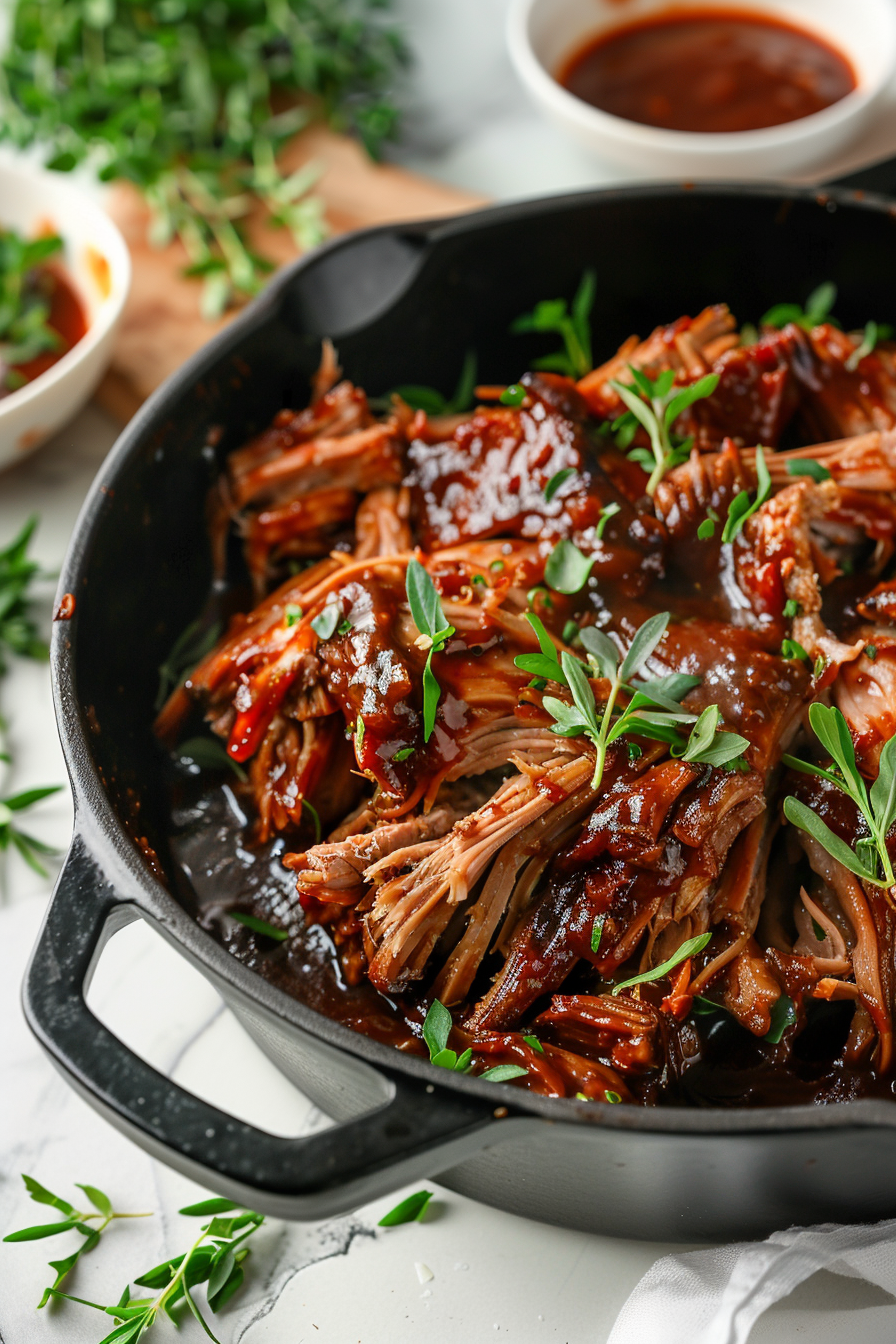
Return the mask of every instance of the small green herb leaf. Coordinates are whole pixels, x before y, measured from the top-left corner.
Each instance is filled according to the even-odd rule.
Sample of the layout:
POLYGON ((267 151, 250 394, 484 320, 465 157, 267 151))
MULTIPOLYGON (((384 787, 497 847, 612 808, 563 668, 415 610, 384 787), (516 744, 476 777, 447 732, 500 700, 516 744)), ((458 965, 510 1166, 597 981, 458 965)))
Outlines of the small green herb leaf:
POLYGON ((824 465, 815 460, 806 458, 788 460, 787 467, 788 474, 792 476, 807 476, 819 483, 831 478, 831 473, 824 465))
POLYGON ((601 676, 607 679, 611 679, 615 676, 620 656, 615 644, 606 633, 593 626, 589 626, 582 629, 580 633, 581 641, 590 659, 594 661, 601 676))
POLYGON ((592 953, 597 954, 600 946, 605 918, 605 916, 597 916, 593 921, 590 944, 592 953))
POLYGON ((551 502, 560 489, 570 478, 576 476, 576 469, 573 467, 568 467, 560 470, 553 474, 547 483, 544 489, 544 496, 547 503, 551 502))
POLYGON ((289 936, 288 930, 276 927, 267 922, 248 913, 240 911, 229 911, 232 918, 252 931, 278 942, 286 941, 289 936))
POLYGON ((707 946, 711 939, 711 933, 706 933, 687 940, 682 944, 674 955, 659 966, 618 984, 613 987, 612 994, 617 995, 624 990, 641 984, 655 981, 662 978, 682 962, 697 954, 707 946))
POLYGON ((513 1064, 495 1066, 486 1070, 478 1076, 482 1079, 497 1082, 506 1082, 518 1077, 527 1076, 528 1070, 524 1067, 513 1064))
POLYGON ((574 543, 567 538, 562 538, 557 544, 549 557, 545 566, 545 580, 555 591, 565 594, 572 594, 580 591, 588 580, 595 558, 585 556, 574 543))
POLYGON ((526 389, 518 384, 511 384, 503 390, 499 398, 502 405, 513 407, 517 407, 521 405, 525 399, 526 395, 526 389))
POLYGON ((329 640, 333 636, 342 617, 342 610, 341 605, 338 601, 334 600, 327 603, 319 614, 310 621, 311 627, 321 640, 329 640))
POLYGON ((757 494, 751 503, 748 492, 740 491, 731 502, 722 536, 723 544, 730 544, 741 530, 745 522, 758 510, 771 494, 772 484, 765 459, 764 451, 760 445, 756 450, 757 494))
POLYGON ((450 1012, 438 999, 434 999, 425 1018, 422 1031, 423 1039, 429 1050, 431 1062, 435 1062, 436 1057, 446 1049, 453 1023, 450 1012))
POLYGON ((433 1195, 432 1191, 422 1190, 409 1196, 403 1200, 381 1218, 377 1224, 381 1227, 392 1227, 415 1221, 421 1221, 433 1195))
POLYGON ((511 331, 517 334, 534 332, 559 334, 563 341, 564 351, 532 361, 533 367, 553 370, 574 378, 580 378, 592 368, 589 318, 595 295, 596 283, 595 273, 589 270, 584 273, 569 310, 565 299, 541 300, 531 312, 521 315, 511 324, 511 331))
POLYGON ((629 681, 640 673, 664 636, 671 614, 666 612, 657 614, 645 621, 635 634, 621 667, 620 676, 623 681, 629 681))
POLYGON ((861 361, 873 352, 879 338, 878 324, 871 319, 865 326, 862 340, 847 359, 844 367, 851 372, 855 372, 858 368, 861 361))
POLYGON ((610 502, 602 508, 601 513, 596 528, 596 535, 599 540, 603 539, 604 533, 608 522, 621 511, 621 505, 615 502, 610 502))
POLYGON ((774 1044, 780 1043, 786 1028, 794 1024, 797 1019, 795 1007, 791 997, 782 994, 774 1004, 770 1012, 771 1026, 769 1032, 762 1038, 767 1042, 774 1044))

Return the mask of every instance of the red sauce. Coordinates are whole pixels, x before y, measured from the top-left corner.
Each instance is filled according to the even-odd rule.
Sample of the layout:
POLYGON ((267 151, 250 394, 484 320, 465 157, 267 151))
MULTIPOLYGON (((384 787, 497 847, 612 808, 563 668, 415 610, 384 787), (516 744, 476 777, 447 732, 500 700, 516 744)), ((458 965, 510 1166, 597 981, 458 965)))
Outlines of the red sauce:
POLYGON ((689 132, 737 132, 778 125, 806 117, 842 99, 857 86, 855 74, 847 58, 817 36, 780 21, 748 11, 676 8, 600 35, 575 52, 558 71, 558 81, 579 98, 604 111, 641 124, 689 132))
POLYGON ((30 382, 43 373, 62 358, 88 331, 87 317, 82 302, 64 271, 52 263, 40 268, 42 287, 45 283, 50 306, 48 325, 61 337, 64 344, 57 350, 44 352, 29 362, 16 366, 16 372, 30 382))

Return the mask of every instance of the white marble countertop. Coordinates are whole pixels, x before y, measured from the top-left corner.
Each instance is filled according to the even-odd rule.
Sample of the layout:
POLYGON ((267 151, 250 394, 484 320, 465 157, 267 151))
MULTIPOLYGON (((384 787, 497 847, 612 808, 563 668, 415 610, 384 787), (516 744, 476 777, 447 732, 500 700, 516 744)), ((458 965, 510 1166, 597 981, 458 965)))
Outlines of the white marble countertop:
MULTIPOLYGON (((222 1343, 410 1344, 423 1336, 434 1344, 508 1338, 524 1344, 603 1344, 622 1303, 641 1275, 668 1247, 561 1231, 486 1208, 429 1183, 437 1197, 425 1222, 385 1231, 375 1223, 393 1201, 383 1200, 348 1217, 309 1227, 271 1223, 256 1239, 245 1288, 214 1323, 222 1343), (421 1285, 415 1264, 427 1265, 433 1277, 421 1285)), ((185 1248, 193 1226, 175 1212, 197 1189, 129 1144, 73 1094, 42 1056, 21 1019, 17 991, 50 888, 12 853, 0 868, 0 1233, 43 1218, 25 1197, 18 1174, 26 1171, 67 1197, 75 1180, 103 1186, 120 1208, 153 1210, 154 1218, 115 1226, 79 1271, 71 1291, 114 1301, 128 1276, 185 1248)), ((409 98, 414 111, 402 157, 417 168, 500 198, 576 188, 624 176, 584 158, 530 111, 507 65, 501 38, 504 0, 402 0, 420 60, 409 98)), ((224 1109, 276 1133, 294 1134, 317 1122, 313 1109, 256 1048, 202 977, 140 923, 116 936, 102 960, 89 998, 95 1012, 157 1068, 224 1109)), ((49 571, 58 568, 85 492, 118 428, 96 407, 91 407, 32 458, 0 477, 0 544, 4 544, 32 511, 42 516, 34 551, 49 571)), ((762 1319, 751 1337, 759 1344, 779 1344, 803 1337, 825 1344, 850 1330, 868 1344, 892 1340, 896 1309, 881 1290, 831 1275, 819 1275, 762 1319)), ((59 1241, 0 1246, 0 1343, 88 1344, 108 1332, 111 1322, 81 1307, 34 1313, 47 1276, 46 1260, 74 1248, 59 1241)), ((10 719, 15 768, 0 784, 0 792, 64 780, 46 666, 18 661, 0 687, 0 712, 10 719)), ((71 803, 63 792, 29 815, 30 830, 64 850, 71 828, 71 803)), ((838 169, 896 151, 896 118, 888 114, 838 169)), ((203 1338, 194 1321, 187 1321, 184 1339, 203 1338)), ((43 615, 48 621, 51 584, 46 584, 43 615)))

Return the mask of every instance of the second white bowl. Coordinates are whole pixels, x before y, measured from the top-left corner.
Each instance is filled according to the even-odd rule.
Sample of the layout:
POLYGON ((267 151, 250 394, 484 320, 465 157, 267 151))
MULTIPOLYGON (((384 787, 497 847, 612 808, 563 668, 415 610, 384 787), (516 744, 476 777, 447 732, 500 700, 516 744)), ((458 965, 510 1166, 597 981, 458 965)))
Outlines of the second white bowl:
POLYGON ((64 249, 60 259, 87 313, 87 333, 44 373, 20 389, 0 399, 0 468, 18 461, 73 417, 93 392, 110 359, 115 333, 130 286, 131 264, 128 249, 118 229, 98 203, 59 174, 4 160, 0 162, 0 225, 31 237, 50 228, 63 238, 64 249))

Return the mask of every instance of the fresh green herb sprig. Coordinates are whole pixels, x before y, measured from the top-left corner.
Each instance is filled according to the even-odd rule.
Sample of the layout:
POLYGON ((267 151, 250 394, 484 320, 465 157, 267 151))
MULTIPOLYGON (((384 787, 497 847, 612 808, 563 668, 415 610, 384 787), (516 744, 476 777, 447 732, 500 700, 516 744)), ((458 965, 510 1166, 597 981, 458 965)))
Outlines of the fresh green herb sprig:
POLYGON ((598 539, 602 540, 608 522, 621 511, 621 505, 616 502, 610 502, 602 508, 595 530, 598 539))
POLYGON ((62 249, 62 239, 55 235, 45 235, 29 241, 15 231, 0 229, 0 396, 23 386, 26 380, 18 368, 45 353, 61 351, 65 343, 59 333, 49 325, 50 303, 45 281, 48 277, 39 268, 62 249))
POLYGON ((536 304, 533 310, 516 318, 510 327, 513 334, 536 333, 556 333, 563 341, 563 350, 531 361, 533 368, 557 372, 572 378, 581 378, 593 368, 590 323, 590 315, 596 292, 596 276, 594 270, 585 271, 571 303, 564 299, 543 300, 536 304))
POLYGON ((179 236, 189 257, 188 273, 204 278, 203 309, 211 317, 233 297, 256 293, 271 265, 247 247, 239 227, 254 203, 260 203, 271 221, 289 228, 303 249, 321 237, 321 206, 309 193, 315 173, 308 169, 284 178, 277 170, 274 153, 315 114, 357 134, 374 154, 393 130, 398 116, 388 93, 405 53, 403 41, 383 19, 384 0, 291 0, 209 4, 199 0, 53 0, 16 0, 10 43, 0 69, 0 134, 19 147, 40 144, 51 168, 66 172, 82 162, 96 164, 102 180, 127 180, 141 189, 153 213, 151 240, 160 244, 179 236))
POLYGON ((815 735, 834 763, 834 769, 825 769, 789 755, 783 757, 784 762, 793 769, 825 779, 852 800, 866 824, 869 835, 858 840, 854 849, 832 831, 817 813, 792 795, 784 800, 783 808, 786 819, 814 838, 830 855, 862 880, 890 892, 896 884, 896 879, 887 844, 887 835, 896 820, 896 737, 891 738, 881 750, 878 776, 869 790, 857 767, 854 747, 847 721, 839 709, 816 703, 809 708, 809 721, 815 735))
POLYGON ((149 1217, 150 1213, 124 1213, 116 1211, 107 1195, 92 1185, 77 1183, 77 1187, 85 1193, 92 1207, 88 1210, 77 1210, 72 1204, 50 1191, 29 1175, 22 1176, 30 1198, 36 1203, 57 1209, 63 1216, 50 1223, 30 1226, 8 1234, 2 1240, 8 1243, 18 1243, 48 1238, 74 1229, 85 1238, 80 1246, 68 1256, 56 1261, 49 1262, 56 1275, 53 1284, 46 1288, 37 1309, 44 1307, 83 1255, 93 1250, 110 1224, 116 1220, 149 1217))
POLYGON ((715 535, 715 529, 716 525, 719 521, 719 515, 713 507, 708 505, 706 518, 699 525, 697 531, 698 540, 707 540, 711 538, 715 535))
POLYGON ((223 627, 219 620, 207 626, 200 618, 189 624, 176 639, 165 659, 159 667, 159 682, 154 707, 157 712, 162 708, 171 692, 184 681, 193 670, 211 651, 219 640, 223 627))
POLYGON ((607 699, 599 712, 587 672, 579 660, 564 651, 559 662, 573 700, 572 706, 552 696, 543 696, 543 706, 555 721, 552 731, 561 736, 570 737, 585 735, 592 741, 596 756, 591 788, 597 789, 602 779, 608 746, 625 732, 640 729, 648 737, 653 724, 642 714, 636 718, 635 711, 642 706, 654 707, 647 697, 634 694, 628 708, 614 720, 614 710, 619 694, 643 667, 663 637, 669 618, 669 613, 661 613, 647 620, 636 633, 626 657, 620 664, 618 651, 609 636, 593 627, 587 627, 581 631, 582 642, 597 672, 610 683, 607 699))
MULTIPOLYGON (((663 637, 671 615, 660 613, 646 620, 636 633, 622 663, 617 648, 608 635, 594 627, 585 627, 579 634, 593 670, 609 682, 608 697, 599 710, 589 678, 581 662, 565 651, 560 658, 560 670, 573 698, 572 706, 552 696, 543 696, 543 706, 555 721, 552 731, 564 737, 587 736, 595 747, 595 768, 591 787, 597 790, 602 779, 609 745, 627 735, 668 743, 673 753, 689 763, 716 766, 737 763, 750 743, 738 734, 717 731, 721 716, 718 706, 708 706, 699 717, 682 711, 679 700, 700 680, 684 675, 633 684, 663 637), (616 714, 616 703, 621 692, 630 696, 627 706, 616 714), (691 724, 687 739, 681 730, 691 724)), ((546 661, 540 675, 549 675, 546 661)), ((522 655, 532 661, 537 655, 522 655)), ((548 658, 544 645, 541 653, 548 658)))
POLYGON ((0 677, 7 671, 6 657, 11 654, 41 660, 48 656, 47 646, 39 637, 32 613, 30 587, 41 575, 40 565, 28 556, 27 552, 39 519, 32 515, 11 543, 0 551, 0 677))
POLYGON ((661 979, 682 962, 702 951, 710 942, 712 935, 708 932, 685 941, 670 958, 656 967, 615 985, 611 992, 614 997, 624 990, 646 983, 661 979))
POLYGON ((213 1198, 179 1210, 184 1216, 211 1217, 188 1251, 150 1269, 131 1281, 138 1286, 161 1291, 154 1297, 132 1297, 129 1283, 115 1304, 107 1305, 71 1295, 54 1288, 47 1291, 51 1297, 87 1306, 112 1317, 118 1324, 99 1344, 135 1344, 165 1315, 178 1324, 177 1308, 185 1303, 213 1344, 219 1344, 192 1294, 196 1287, 206 1284, 206 1300, 210 1311, 216 1315, 240 1287, 244 1277, 243 1263, 250 1252, 246 1242, 265 1221, 263 1215, 247 1210, 225 1199, 213 1198))
POLYGON ((686 460, 693 443, 692 435, 680 441, 673 438, 672 429, 677 419, 689 406, 713 394, 719 382, 719 374, 708 374, 689 386, 675 390, 675 370, 666 370, 653 380, 630 363, 629 369, 635 381, 631 386, 612 379, 609 383, 629 409, 613 423, 612 431, 629 435, 640 423, 650 439, 650 449, 635 447, 628 454, 650 473, 646 490, 651 497, 668 470, 686 460))
POLYGON ((433 732, 441 689, 432 669, 432 656, 443 651, 447 642, 455 633, 455 628, 447 623, 435 586, 423 565, 413 558, 408 565, 406 584, 406 593, 412 616, 419 633, 416 644, 428 652, 423 675, 423 700, 424 740, 428 741, 433 732))
POLYGON ((783 993, 774 1003, 770 1012, 770 1028, 763 1038, 766 1042, 776 1045, 780 1043, 786 1029, 796 1023, 797 1017, 796 1009, 792 999, 783 993))
POLYGON ((429 416, 457 414, 469 410, 473 404, 477 373, 477 357, 475 351, 469 350, 465 356, 457 386, 452 396, 447 398, 434 388, 423 385, 403 385, 393 389, 394 394, 400 396, 413 410, 422 410, 429 416))
POLYGON ((756 448, 756 459, 757 489, 755 497, 751 500, 749 492, 741 490, 730 503, 727 518, 722 534, 722 544, 731 544, 742 529, 747 520, 754 515, 770 496, 772 489, 772 483, 762 446, 756 448))
POLYGON ((805 309, 794 303, 780 303, 775 305, 766 312, 760 320, 760 325, 781 328, 791 322, 807 331, 826 322, 839 326, 836 320, 831 314, 837 298, 837 286, 831 282, 824 282, 813 291, 806 300, 805 309))
POLYGON ((560 656, 541 619, 534 612, 526 612, 525 616, 536 635, 541 652, 519 655, 513 660, 516 667, 532 676, 555 681, 568 688, 569 683, 560 662, 560 656))

